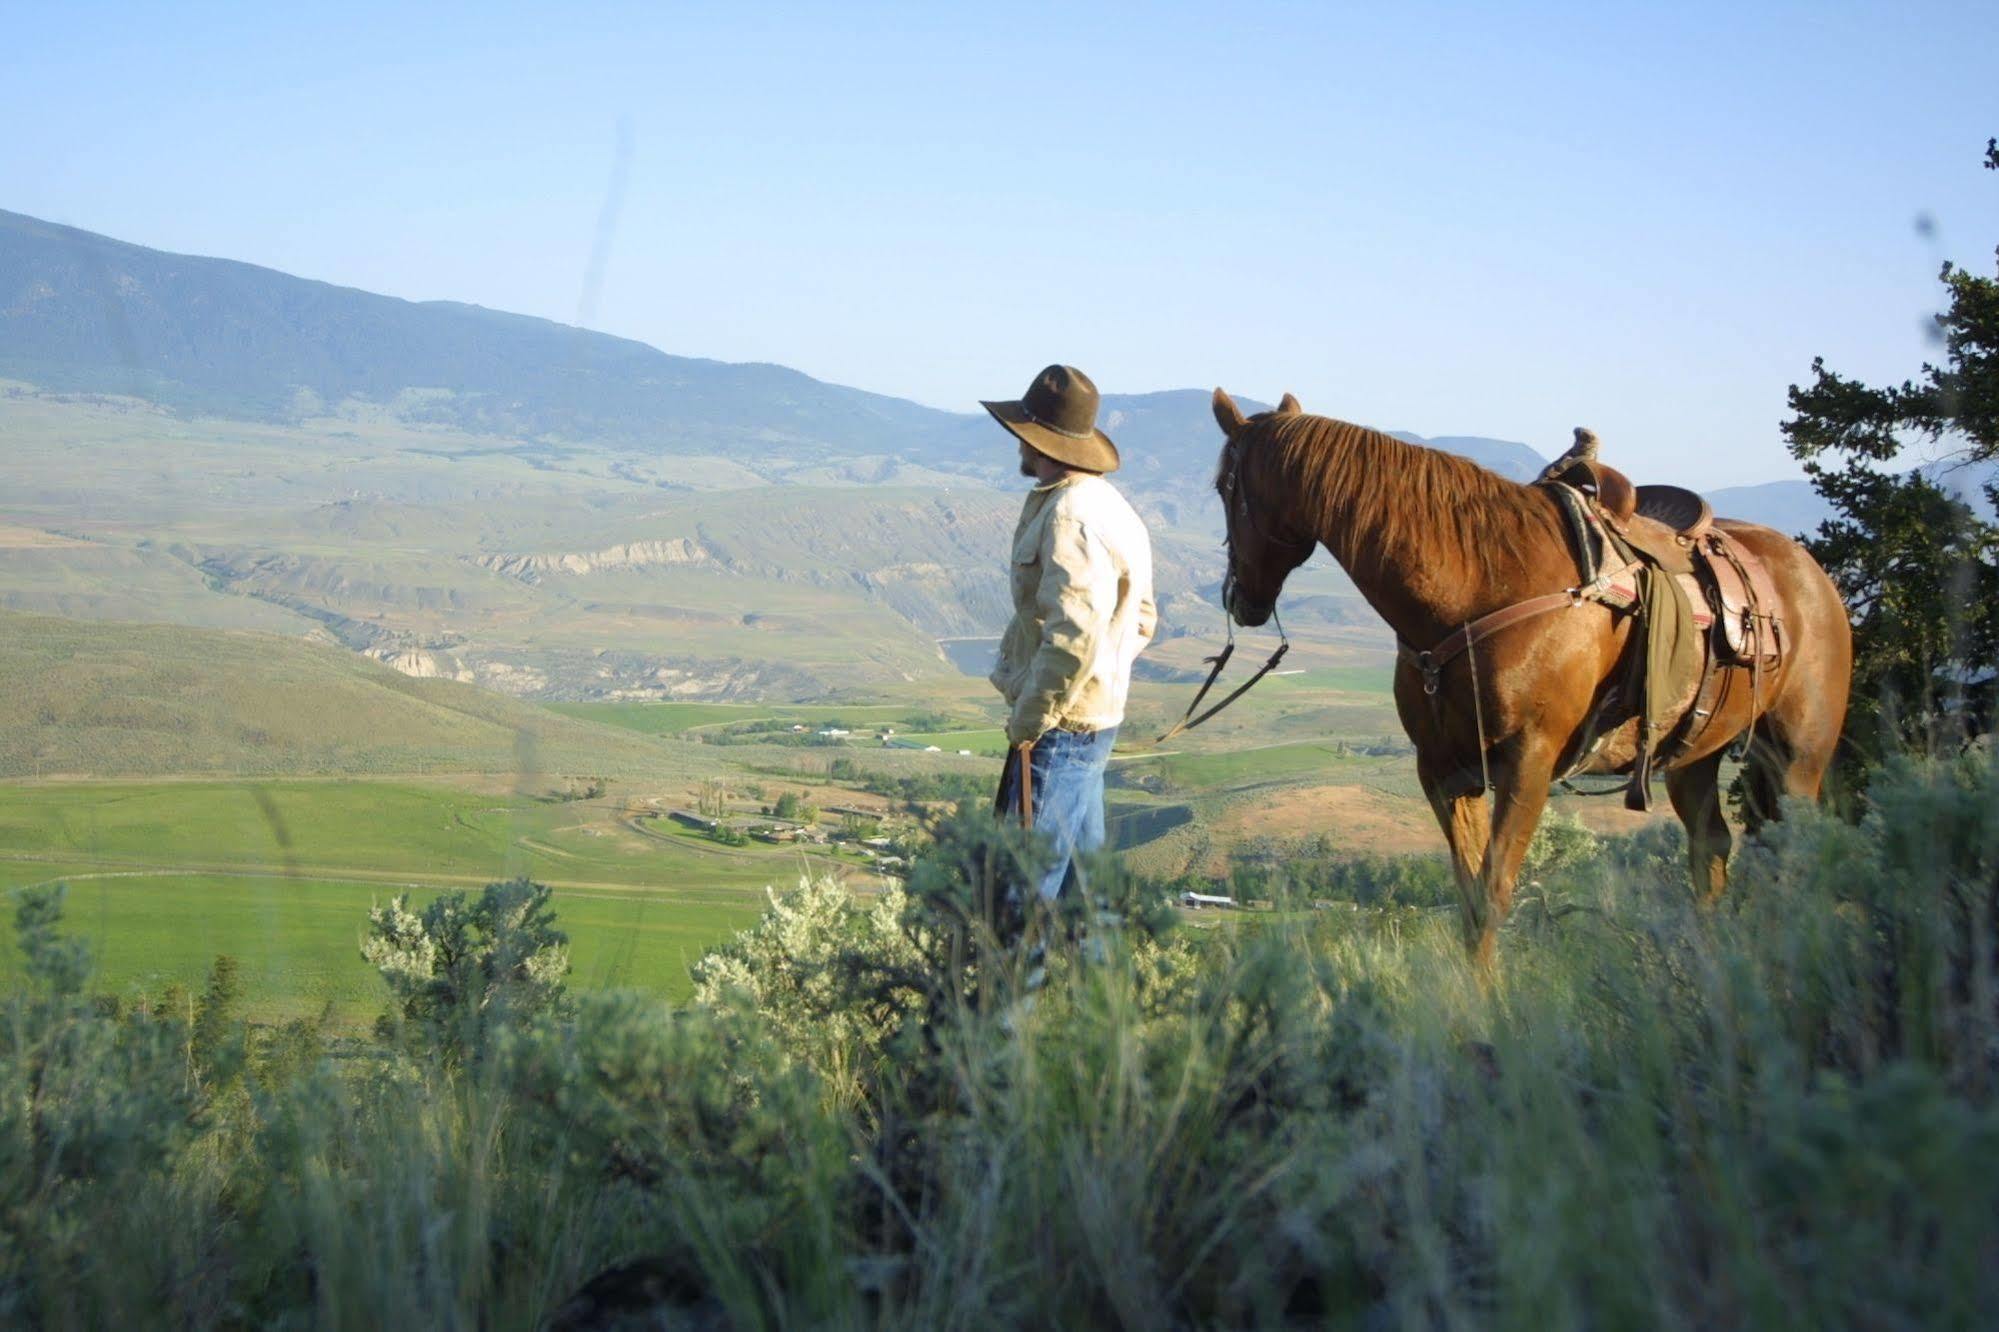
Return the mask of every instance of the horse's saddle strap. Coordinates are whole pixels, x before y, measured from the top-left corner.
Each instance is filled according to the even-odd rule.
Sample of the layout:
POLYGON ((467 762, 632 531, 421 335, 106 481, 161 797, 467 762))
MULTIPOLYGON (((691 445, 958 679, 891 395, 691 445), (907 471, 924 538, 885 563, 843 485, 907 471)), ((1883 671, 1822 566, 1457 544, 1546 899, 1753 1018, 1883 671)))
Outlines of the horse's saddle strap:
POLYGON ((1398 654, 1423 673, 1426 692, 1435 692, 1437 673, 1448 663, 1469 648, 1514 625, 1557 610, 1588 604, 1608 604, 1618 608, 1632 604, 1622 593, 1643 565, 1637 560, 1603 572, 1589 582, 1567 590, 1531 598, 1493 611, 1454 630, 1427 651, 1418 651, 1398 641, 1398 654))

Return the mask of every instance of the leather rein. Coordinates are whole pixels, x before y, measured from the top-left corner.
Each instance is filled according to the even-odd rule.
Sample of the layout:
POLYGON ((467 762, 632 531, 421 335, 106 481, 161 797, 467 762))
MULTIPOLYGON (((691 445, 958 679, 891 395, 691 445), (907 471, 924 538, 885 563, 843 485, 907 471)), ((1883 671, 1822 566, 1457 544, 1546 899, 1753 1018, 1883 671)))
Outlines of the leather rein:
MULTIPOLYGON (((1222 652, 1204 659, 1212 668, 1182 718, 1153 742, 1158 745, 1205 722, 1239 699, 1277 667, 1291 648, 1273 601, 1270 614, 1281 641, 1265 663, 1245 682, 1205 711, 1195 715, 1235 651, 1234 616, 1229 607, 1230 593, 1235 584, 1234 557, 1234 534, 1238 517, 1251 530, 1258 530, 1243 497, 1241 481, 1241 457, 1232 438, 1226 446, 1227 460, 1223 468, 1221 487, 1224 496, 1225 546, 1228 553, 1228 568, 1221 588, 1226 638, 1222 652)), ((1277 544, 1301 544, 1295 541, 1277 544)))
MULTIPOLYGON (((1419 670, 1425 695, 1435 697, 1439 691, 1441 670, 1459 655, 1473 652, 1478 644, 1509 627, 1556 611, 1604 602, 1616 582, 1643 567, 1635 560, 1613 569, 1597 569, 1593 576, 1565 590, 1529 598, 1494 611, 1461 625, 1428 649, 1416 650, 1398 638, 1398 655, 1419 670)), ((1234 536, 1238 519, 1250 530, 1258 531, 1244 496, 1241 455, 1232 439, 1227 446, 1220 487, 1223 493, 1226 542, 1229 558, 1222 594, 1227 639, 1221 653, 1204 659, 1212 668, 1180 721, 1156 739, 1158 745, 1208 720, 1240 698, 1278 666, 1291 646, 1273 603, 1272 615, 1281 643, 1253 676, 1207 710, 1195 715, 1235 651, 1234 614, 1228 607, 1235 580, 1234 536)), ((1579 534, 1586 574, 1597 561, 1590 555, 1587 537, 1579 534)), ((1296 540, 1282 541, 1260 531, 1267 543, 1298 545, 1296 540)))

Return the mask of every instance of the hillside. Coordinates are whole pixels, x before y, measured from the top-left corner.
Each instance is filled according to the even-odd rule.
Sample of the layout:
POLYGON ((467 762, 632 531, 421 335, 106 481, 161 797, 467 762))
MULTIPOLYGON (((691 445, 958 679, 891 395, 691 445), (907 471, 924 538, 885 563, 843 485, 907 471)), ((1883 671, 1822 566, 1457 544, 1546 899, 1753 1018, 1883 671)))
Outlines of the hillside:
POLYGON ((412 302, 301 278, 229 260, 171 254, 0 211, 0 374, 59 390, 125 394, 194 412, 272 421, 310 416, 351 399, 395 405, 402 418, 513 437, 555 436, 636 443, 668 452, 735 442, 794 452, 906 452, 959 427, 964 419, 899 400, 823 383, 782 366, 738 365, 668 355, 643 344, 539 319, 450 302, 412 302))
POLYGON ((1819 524, 1832 516, 1831 506, 1805 480, 1786 480, 1755 485, 1717 489, 1705 495, 1717 515, 1760 523, 1791 535, 1813 534, 1819 524))
MULTIPOLYGON (((407 671, 540 699, 677 698, 797 700, 963 680, 936 641, 994 635, 1008 612, 1000 561, 1019 500, 1010 442, 987 420, 819 382, 789 369, 676 357, 630 341, 467 305, 409 302, 223 260, 175 255, 0 212, 0 425, 9 439, 0 502, 0 608, 43 614, 319 636, 407 671)), ((1213 628, 1221 526, 1211 482, 1218 441, 1205 388, 1104 396, 1102 419, 1128 460, 1117 478, 1153 528, 1165 634, 1213 628)), ((1290 618, 1303 633, 1372 646, 1381 629, 1338 571, 1315 570, 1294 583, 1290 618)), ((1719 511, 1798 531, 1814 499, 1796 482, 1717 495, 1719 511)), ((1401 437, 1459 453, 1518 480, 1543 462, 1525 445, 1470 435, 1425 439, 1401 437)))
MULTIPOLYGON (((0 210, 0 375, 56 391, 125 395, 191 413, 260 421, 300 421, 367 404, 406 422, 521 440, 580 441, 659 453, 736 455, 750 466, 834 462, 855 456, 906 458, 955 473, 1003 478, 1011 466, 985 415, 954 413, 813 379, 787 367, 675 356, 631 340, 463 303, 406 301, 224 259, 173 254, 0 210)), ((1219 445, 1203 389, 1104 397, 1104 421, 1132 458, 1134 483, 1204 484, 1219 445)), ((1526 446, 1472 437, 1425 441, 1514 475, 1539 463, 1526 446)), ((1004 392, 1023 371, 1015 368, 993 390, 1004 392)))
MULTIPOLYGON (((230 260, 173 254, 0 210, 0 375, 53 391, 121 395, 222 419, 293 423, 368 409, 406 423, 553 446, 582 443, 660 455, 728 458, 754 478, 857 483, 918 480, 923 469, 942 469, 938 476, 1004 480, 1011 468, 984 415, 956 413, 817 380, 787 367, 671 355, 636 341, 464 303, 410 301, 320 282, 230 260)), ((1104 396, 1102 421, 1127 454, 1126 480, 1171 520, 1206 521, 1204 492, 1218 446, 1205 388, 1104 396)), ((1794 481, 1723 491, 1724 511, 1789 530, 1814 526, 1823 509, 1804 482, 1794 481)), ((1526 444, 1471 435, 1424 437, 1396 430, 1398 438, 1466 456, 1516 481, 1531 478, 1544 459, 1526 444)), ((1340 416, 1342 404, 1307 402, 1307 408, 1340 416)), ((1698 477, 1682 476, 1653 478, 1698 486, 1698 477)))
POLYGON ((0 611, 0 749, 0 777, 231 774, 525 773, 535 776, 669 774, 674 765, 660 748, 626 731, 564 717, 532 705, 451 681, 415 679, 335 647, 265 634, 152 625, 88 623, 0 611))
MULTIPOLYGON (((143 620, 299 634, 319 629, 360 653, 513 693, 565 699, 624 696, 799 699, 955 674, 934 639, 996 634, 1008 613, 1001 558, 1019 508, 1019 486, 869 467, 866 480, 764 478, 709 456, 664 460, 605 449, 548 450, 401 422, 244 423, 176 416, 150 404, 0 387, 0 413, 10 431, 0 512, 0 608, 78 618, 143 620), (75 463, 80 453, 92 459, 85 485, 75 463)), ((1220 577, 1213 532, 1143 500, 1154 519, 1159 585, 1171 619, 1212 621, 1209 608, 1171 609, 1220 577)))

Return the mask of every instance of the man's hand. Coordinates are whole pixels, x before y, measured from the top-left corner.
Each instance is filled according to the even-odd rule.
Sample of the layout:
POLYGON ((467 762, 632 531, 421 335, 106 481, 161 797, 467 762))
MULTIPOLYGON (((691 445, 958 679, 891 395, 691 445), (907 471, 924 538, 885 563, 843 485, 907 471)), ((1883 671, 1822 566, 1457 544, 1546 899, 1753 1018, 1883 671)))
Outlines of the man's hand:
POLYGON ((1016 714, 1009 718, 1006 733, 1009 744, 1015 746, 1035 743, 1049 728, 1047 722, 1039 717, 1026 717, 1016 714))

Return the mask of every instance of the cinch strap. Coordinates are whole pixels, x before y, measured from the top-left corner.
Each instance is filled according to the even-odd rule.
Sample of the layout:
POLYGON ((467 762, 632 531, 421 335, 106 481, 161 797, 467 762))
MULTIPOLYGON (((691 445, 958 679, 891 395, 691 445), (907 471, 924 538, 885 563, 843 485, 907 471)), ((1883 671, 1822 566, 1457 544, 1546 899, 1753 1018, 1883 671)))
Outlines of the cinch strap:
POLYGON ((1453 659, 1475 644, 1512 625, 1560 609, 1604 601, 1618 579, 1642 567, 1635 561, 1614 570, 1605 571, 1588 582, 1557 593, 1544 594, 1494 611, 1453 631, 1431 648, 1420 652, 1398 640, 1398 654, 1420 670, 1426 694, 1436 694, 1440 670, 1453 659))

